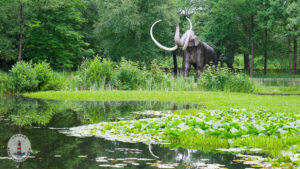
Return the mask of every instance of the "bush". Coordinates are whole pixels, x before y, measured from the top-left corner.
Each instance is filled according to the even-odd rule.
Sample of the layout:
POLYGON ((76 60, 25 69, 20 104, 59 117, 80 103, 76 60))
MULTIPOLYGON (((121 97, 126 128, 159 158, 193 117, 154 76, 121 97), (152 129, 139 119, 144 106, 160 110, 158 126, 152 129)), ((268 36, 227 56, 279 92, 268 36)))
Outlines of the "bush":
POLYGON ((34 70, 33 66, 31 62, 25 62, 21 61, 14 65, 10 71, 9 77, 8 88, 10 91, 15 92, 33 91, 37 90, 38 86, 37 74, 35 68, 34 70))
POLYGON ((1 72, 0 70, 0 94, 2 94, 6 92, 7 90, 8 77, 7 73, 1 72))
POLYGON ((104 59, 103 58, 101 62, 101 58, 97 56, 92 60, 88 60, 84 62, 81 66, 80 71, 80 77, 82 80, 84 84, 83 83, 83 88, 87 89, 88 88, 98 88, 98 87, 103 85, 110 84, 113 73, 113 69, 114 65, 110 60, 104 59))
POLYGON ((207 67, 206 68, 202 74, 198 83, 203 89, 207 90, 218 91, 242 92, 250 92, 253 90, 253 86, 248 76, 241 74, 235 73, 226 67, 214 66, 215 65, 207 67))
POLYGON ((32 62, 28 62, 20 61, 22 62, 17 62, 10 71, 9 75, 8 76, 8 89, 12 92, 27 92, 41 90, 56 90, 60 88, 61 88, 60 83, 58 83, 56 78, 53 77, 53 71, 48 63, 44 62, 43 62, 36 64, 32 64, 32 62))
POLYGON ((168 81, 168 74, 162 71, 164 69, 158 64, 156 59, 155 59, 151 62, 150 69, 148 72, 145 72, 146 77, 147 76, 146 80, 146 84, 145 89, 148 90, 161 90, 163 88, 163 84, 167 81, 168 81))
POLYGON ((44 90, 55 89, 55 84, 52 83, 53 77, 53 72, 49 64, 50 63, 42 62, 34 65, 34 70, 36 71, 37 77, 36 77, 38 81, 38 90, 44 90))
POLYGON ((132 90, 145 88, 146 84, 146 77, 147 71, 143 70, 141 70, 136 62, 127 61, 124 59, 121 60, 120 66, 114 78, 114 82, 113 84, 118 88, 116 89, 128 90, 132 90))

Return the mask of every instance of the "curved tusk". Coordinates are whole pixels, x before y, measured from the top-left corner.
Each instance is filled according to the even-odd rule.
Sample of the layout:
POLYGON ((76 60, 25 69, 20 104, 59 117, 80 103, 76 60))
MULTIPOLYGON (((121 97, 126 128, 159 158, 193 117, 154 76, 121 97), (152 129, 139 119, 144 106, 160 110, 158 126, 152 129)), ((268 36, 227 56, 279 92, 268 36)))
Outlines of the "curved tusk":
POLYGON ((183 51, 185 51, 188 46, 189 41, 192 29, 192 23, 190 19, 189 18, 185 18, 189 21, 190 25, 190 28, 188 34, 188 36, 185 42, 183 47, 183 51))
POLYGON ((162 45, 157 41, 156 40, 154 37, 152 31, 153 33, 153 29, 156 24, 162 20, 159 20, 157 21, 151 26, 150 33, 151 38, 156 45, 160 48, 167 51, 172 51, 170 52, 177 50, 178 46, 176 45, 173 47, 172 48, 166 47, 162 45))

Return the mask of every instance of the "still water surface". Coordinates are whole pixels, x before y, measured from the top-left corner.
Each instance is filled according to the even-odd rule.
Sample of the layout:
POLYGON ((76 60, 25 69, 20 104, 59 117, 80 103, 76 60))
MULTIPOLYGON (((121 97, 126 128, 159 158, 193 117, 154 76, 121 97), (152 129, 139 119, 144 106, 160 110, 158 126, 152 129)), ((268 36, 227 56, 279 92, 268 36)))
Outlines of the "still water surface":
POLYGON ((31 99, 20 97, 0 97, 0 169, 17 168, 39 169, 44 168, 55 168, 59 169, 76 168, 80 169, 99 168, 194 168, 203 168, 208 165, 212 168, 218 164, 220 168, 241 169, 249 167, 241 164, 232 163, 235 155, 206 153, 199 151, 180 148, 172 150, 161 145, 152 145, 149 150, 149 146, 142 143, 127 143, 115 141, 110 141, 100 138, 93 137, 83 138, 68 136, 61 133, 71 127, 97 123, 105 121, 116 121, 130 119, 148 118, 148 116, 133 113, 138 111, 153 110, 162 111, 195 108, 199 107, 198 105, 169 103, 163 102, 144 102, 139 101, 121 102, 110 102, 58 101, 31 99), (9 158, 7 151, 7 144, 11 136, 21 133, 29 138, 32 150, 31 157, 24 162, 18 163, 9 158))

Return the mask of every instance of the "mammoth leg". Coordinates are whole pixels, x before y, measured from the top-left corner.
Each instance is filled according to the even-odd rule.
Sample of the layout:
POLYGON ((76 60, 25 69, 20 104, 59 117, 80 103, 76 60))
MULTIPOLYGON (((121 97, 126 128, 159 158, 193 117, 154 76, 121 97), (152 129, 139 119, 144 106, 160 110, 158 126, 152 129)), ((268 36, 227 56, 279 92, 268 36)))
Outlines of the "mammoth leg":
POLYGON ((196 78, 195 80, 197 83, 198 78, 199 80, 200 74, 199 75, 200 71, 198 68, 197 64, 195 64, 197 63, 193 64, 193 66, 195 70, 196 74, 196 78))
POLYGON ((174 66, 173 73, 174 71, 174 76, 177 76, 178 67, 177 64, 177 59, 176 54, 177 56, 177 51, 175 52, 173 52, 173 60, 174 66))
POLYGON ((200 75, 198 75, 199 70, 201 75, 201 71, 202 73, 204 68, 205 62, 204 64, 205 60, 204 57, 205 57, 201 47, 199 47, 196 52, 196 57, 197 55, 196 60, 197 58, 196 63, 197 76, 199 79, 200 75))
POLYGON ((191 65, 190 60, 190 54, 187 49, 186 51, 184 51, 183 59, 183 63, 182 68, 184 73, 183 74, 184 77, 188 77, 189 75, 191 65))

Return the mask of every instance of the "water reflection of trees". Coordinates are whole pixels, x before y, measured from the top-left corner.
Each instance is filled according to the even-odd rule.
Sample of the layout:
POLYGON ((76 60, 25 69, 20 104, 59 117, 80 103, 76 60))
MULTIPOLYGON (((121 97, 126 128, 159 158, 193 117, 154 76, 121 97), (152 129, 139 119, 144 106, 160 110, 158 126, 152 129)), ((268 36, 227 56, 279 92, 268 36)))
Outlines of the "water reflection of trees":
MULTIPOLYGON (((145 158, 154 158, 149 151, 147 145, 141 143, 137 144, 109 141, 98 138, 85 138, 69 137, 59 133, 57 130, 51 130, 47 127, 61 128, 101 122, 104 121, 110 121, 121 120, 118 118, 139 119, 145 115, 132 114, 136 111, 151 110, 164 110, 181 109, 196 106, 192 105, 156 102, 114 102, 68 101, 58 101, 30 99, 21 97, 14 97, 6 98, 0 97, 0 146, 5 147, 10 137, 18 132, 18 126, 22 126, 22 133, 30 139, 35 159, 28 159, 21 167, 26 168, 99 168, 99 164, 95 160, 96 157, 103 156, 110 158, 124 158, 128 157, 145 158), (125 154, 121 152, 116 152, 115 147, 130 148, 142 150, 142 154, 125 154), (87 158, 78 158, 82 155, 87 155, 87 158), (61 154, 60 158, 53 157, 61 154)), ((163 163, 176 163, 189 164, 197 162, 202 158, 211 159, 213 163, 221 162, 224 164, 229 163, 231 156, 222 155, 222 156, 183 149, 169 150, 169 148, 153 145, 153 153, 158 156, 163 163)), ((18 164, 10 160, 1 160, 0 164, 0 168, 17 168, 18 164)), ((131 166, 129 165, 125 168, 148 168, 149 166, 144 163, 139 166, 131 166)), ((6 148, 0 148, 0 156, 7 156, 7 152, 6 148)), ((179 168, 185 168, 182 164, 179 168)))
POLYGON ((134 114, 135 111, 152 110, 164 110, 181 109, 195 106, 197 105, 176 104, 172 103, 154 102, 116 102, 112 101, 108 102, 76 101, 62 101, 40 100, 21 97, 10 97, 8 98, 0 97, 0 115, 4 116, 10 119, 15 125, 19 125, 24 127, 37 126, 66 127, 70 127, 76 125, 87 124, 91 124, 106 121, 115 121, 123 118, 128 119, 136 119, 144 117, 144 115, 134 114))
MULTIPOLYGON (((149 102, 84 102, 62 101, 38 100, 19 97, 12 97, 8 98, 0 97, 0 148, 0 156, 3 157, 7 156, 6 146, 9 139, 14 134, 19 133, 18 126, 22 126, 22 134, 26 135, 30 139, 33 151, 34 159, 29 159, 22 164, 22 168, 99 168, 99 163, 95 163, 95 157, 104 156, 111 158, 139 157, 146 158, 153 158, 148 150, 148 146, 143 144, 137 144, 114 142, 96 138, 86 138, 68 137, 60 133, 56 130, 49 130, 48 127, 67 127, 104 121, 118 120, 120 118, 132 118, 130 119, 140 118, 141 115, 133 114, 134 111, 153 110, 168 110, 185 106, 184 104, 178 105, 169 103, 149 102), (142 154, 133 154, 129 155, 118 152, 113 153, 107 150, 114 151, 114 147, 133 148, 142 150, 142 154), (79 158, 80 155, 87 155, 87 158, 79 158), (60 158, 53 157, 56 155, 61 155, 60 158)), ((153 150, 166 161, 174 162, 175 156, 174 151, 170 151, 166 148, 154 148, 153 150)), ((18 168, 19 164, 11 160, 1 160, 0 168, 18 168)), ((138 166, 129 166, 126 168, 147 168, 146 164, 138 166)))

